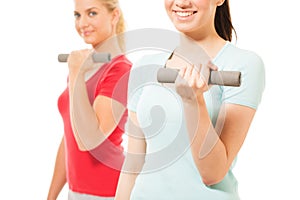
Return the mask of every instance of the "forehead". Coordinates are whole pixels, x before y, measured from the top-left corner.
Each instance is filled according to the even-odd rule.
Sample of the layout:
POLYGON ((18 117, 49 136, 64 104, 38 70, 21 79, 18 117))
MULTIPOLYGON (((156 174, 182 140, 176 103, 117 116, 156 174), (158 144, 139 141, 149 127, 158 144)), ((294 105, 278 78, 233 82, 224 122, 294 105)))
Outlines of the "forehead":
POLYGON ((84 11, 92 8, 103 9, 105 8, 104 5, 101 0, 74 0, 74 5, 75 11, 84 11))

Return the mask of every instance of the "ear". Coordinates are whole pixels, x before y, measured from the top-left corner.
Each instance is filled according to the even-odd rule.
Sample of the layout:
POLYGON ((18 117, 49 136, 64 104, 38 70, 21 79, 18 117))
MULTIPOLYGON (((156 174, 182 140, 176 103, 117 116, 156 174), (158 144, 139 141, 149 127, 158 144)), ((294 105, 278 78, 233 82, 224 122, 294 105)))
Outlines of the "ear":
POLYGON ((115 8, 112 12, 112 23, 115 27, 118 22, 121 14, 121 12, 119 8, 115 8))
POLYGON ((216 6, 222 6, 225 1, 226 0, 217 0, 216 2, 216 6))

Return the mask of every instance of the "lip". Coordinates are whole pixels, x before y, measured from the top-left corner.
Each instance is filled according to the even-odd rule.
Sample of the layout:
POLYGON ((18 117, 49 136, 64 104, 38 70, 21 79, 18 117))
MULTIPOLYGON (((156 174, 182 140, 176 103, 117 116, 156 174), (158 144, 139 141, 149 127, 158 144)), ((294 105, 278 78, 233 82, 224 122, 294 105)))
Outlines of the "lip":
POLYGON ((85 30, 86 31, 81 31, 81 34, 83 37, 87 37, 91 35, 93 31, 89 31, 85 30))
POLYGON ((173 14, 178 20, 183 21, 191 20, 195 15, 197 12, 198 11, 188 10, 173 10, 172 12, 173 14))

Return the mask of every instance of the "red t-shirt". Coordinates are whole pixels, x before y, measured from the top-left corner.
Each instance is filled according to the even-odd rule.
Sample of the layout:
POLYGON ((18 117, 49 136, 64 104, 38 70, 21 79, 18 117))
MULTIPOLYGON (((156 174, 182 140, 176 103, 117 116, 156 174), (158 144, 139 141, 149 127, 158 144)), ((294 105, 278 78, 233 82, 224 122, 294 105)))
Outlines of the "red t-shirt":
MULTIPOLYGON (((127 109, 125 112, 118 125, 107 140, 91 151, 80 151, 74 137, 70 121, 69 98, 68 88, 61 94, 58 100, 58 108, 63 119, 64 125, 64 134, 66 158, 67 182, 68 180, 69 187, 72 191, 87 194, 106 197, 111 197, 115 196, 116 189, 122 165, 124 158, 123 149, 121 145, 122 141, 122 135, 124 132, 124 127, 127 117, 127 109)), ((92 106, 94 99, 99 95, 107 96, 127 106, 127 91, 129 74, 132 63, 123 55, 113 58, 112 61, 103 65, 86 83, 88 94, 92 106)))

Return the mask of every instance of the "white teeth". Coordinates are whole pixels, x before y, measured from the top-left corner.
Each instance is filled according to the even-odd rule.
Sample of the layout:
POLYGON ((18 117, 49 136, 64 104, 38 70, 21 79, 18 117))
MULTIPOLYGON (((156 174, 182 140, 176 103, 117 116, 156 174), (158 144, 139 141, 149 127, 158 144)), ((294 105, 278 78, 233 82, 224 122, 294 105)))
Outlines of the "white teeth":
POLYGON ((193 12, 179 12, 179 11, 175 13, 181 17, 185 17, 189 16, 193 14, 193 12))

